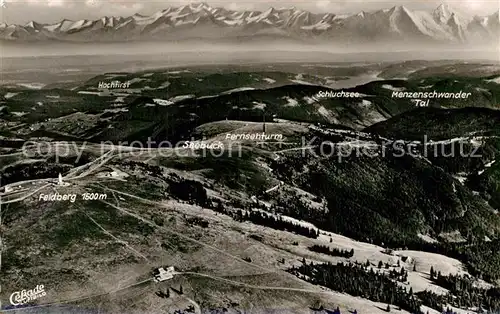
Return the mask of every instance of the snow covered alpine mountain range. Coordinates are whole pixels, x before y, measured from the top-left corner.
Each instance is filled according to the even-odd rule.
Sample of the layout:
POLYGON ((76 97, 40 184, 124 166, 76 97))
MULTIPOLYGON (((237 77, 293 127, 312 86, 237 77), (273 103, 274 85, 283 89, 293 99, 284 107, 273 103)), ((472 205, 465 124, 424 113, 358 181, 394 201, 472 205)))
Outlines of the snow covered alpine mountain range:
POLYGON ((313 41, 358 43, 405 40, 426 43, 488 43, 497 42, 500 35, 500 23, 498 10, 489 16, 467 16, 446 5, 441 5, 432 12, 410 10, 406 7, 401 6, 370 12, 362 12, 350 15, 339 15, 332 13, 313 13, 295 8, 270 8, 265 11, 234 11, 219 7, 212 7, 204 2, 165 9, 150 16, 137 14, 127 17, 103 17, 97 20, 87 20, 71 21, 65 19, 54 24, 41 24, 33 21, 23 25, 0 24, 0 39, 14 41, 40 41, 51 40, 84 42, 101 41, 160 40, 205 39, 231 39, 267 36, 313 41))

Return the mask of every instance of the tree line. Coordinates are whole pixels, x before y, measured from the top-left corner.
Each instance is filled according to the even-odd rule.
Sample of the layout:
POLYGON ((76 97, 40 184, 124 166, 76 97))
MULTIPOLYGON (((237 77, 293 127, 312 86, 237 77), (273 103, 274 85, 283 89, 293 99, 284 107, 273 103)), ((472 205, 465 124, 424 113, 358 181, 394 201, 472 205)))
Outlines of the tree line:
POLYGON ((259 211, 246 211, 238 210, 236 214, 235 220, 242 222, 246 221, 278 230, 291 232, 293 233, 311 238, 317 238, 319 235, 319 231, 315 229, 296 224, 290 221, 285 220, 281 217, 276 217, 276 216, 259 211))
POLYGON ((377 302, 381 302, 395 305, 411 313, 421 313, 420 307, 422 303, 413 292, 411 288, 409 292, 404 288, 400 286, 393 280, 381 272, 375 272, 371 266, 369 270, 363 265, 349 264, 345 264, 341 262, 335 265, 331 263, 307 263, 304 259, 302 265, 298 268, 294 266, 288 271, 296 276, 313 284, 327 287, 333 290, 368 299, 377 302))
POLYGON ((344 250, 335 248, 331 248, 327 246, 319 245, 314 245, 307 248, 311 251, 328 255, 333 256, 343 257, 346 258, 350 258, 354 256, 354 249, 348 250, 344 250))
POLYGON ((500 310, 500 288, 496 287, 485 289, 477 286, 474 279, 467 275, 451 275, 445 276, 431 268, 430 276, 432 281, 437 285, 441 286, 450 292, 445 295, 438 295, 429 291, 419 292, 419 296, 422 300, 424 305, 437 309, 441 309, 448 304, 458 308, 477 308, 490 313, 500 310))

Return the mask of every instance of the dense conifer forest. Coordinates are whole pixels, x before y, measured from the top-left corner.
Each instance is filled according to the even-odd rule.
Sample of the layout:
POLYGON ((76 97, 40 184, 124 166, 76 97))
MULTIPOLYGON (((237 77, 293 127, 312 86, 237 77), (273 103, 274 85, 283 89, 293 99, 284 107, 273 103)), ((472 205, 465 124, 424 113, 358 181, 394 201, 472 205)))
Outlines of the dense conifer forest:
POLYGON ((267 213, 259 211, 244 211, 238 210, 235 219, 238 221, 247 221, 274 229, 278 230, 287 231, 301 235, 311 238, 317 238, 319 234, 318 230, 310 228, 285 220, 280 217, 276 217, 267 213))

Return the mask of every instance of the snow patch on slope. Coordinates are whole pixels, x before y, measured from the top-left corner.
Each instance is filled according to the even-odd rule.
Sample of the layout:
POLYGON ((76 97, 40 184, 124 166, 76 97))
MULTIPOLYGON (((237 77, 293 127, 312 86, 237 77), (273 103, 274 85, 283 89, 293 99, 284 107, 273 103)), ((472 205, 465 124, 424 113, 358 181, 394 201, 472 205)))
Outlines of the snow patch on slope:
POLYGON ((276 80, 275 80, 271 78, 263 78, 263 80, 270 84, 276 83, 276 80))
POLYGON ((224 94, 231 94, 231 93, 244 91, 255 90, 255 88, 251 87, 242 87, 238 88, 235 88, 221 93, 224 94))
POLYGON ((488 80, 484 80, 489 83, 493 83, 500 84, 500 77, 496 77, 498 78, 488 80))
POLYGON ((287 96, 284 96, 283 99, 285 99, 287 102, 288 103, 284 105, 287 107, 295 107, 299 105, 299 102, 297 100, 287 96))
POLYGON ((388 89, 394 91, 403 91, 406 89, 403 87, 395 87, 389 84, 383 84, 381 87, 385 89, 388 89))

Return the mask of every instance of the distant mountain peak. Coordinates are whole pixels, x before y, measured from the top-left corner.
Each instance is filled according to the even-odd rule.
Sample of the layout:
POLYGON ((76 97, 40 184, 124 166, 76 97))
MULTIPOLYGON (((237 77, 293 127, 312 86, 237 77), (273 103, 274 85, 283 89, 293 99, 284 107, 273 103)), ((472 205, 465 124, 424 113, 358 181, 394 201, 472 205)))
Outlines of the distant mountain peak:
POLYGON ((26 27, 35 28, 35 29, 40 26, 40 24, 34 21, 31 21, 25 24, 26 27))
POLYGON ((195 8, 208 8, 212 7, 206 2, 202 1, 198 2, 193 2, 189 4, 190 7, 195 8))
POLYGON ((434 10, 444 12, 448 12, 452 11, 451 7, 447 4, 441 3, 443 4, 441 4, 434 10))
POLYGON ((398 5, 400 6, 395 6, 391 8, 388 12, 388 13, 393 14, 410 14, 411 11, 406 7, 403 5, 398 5))
POLYGON ((446 23, 450 18, 454 12, 453 11, 447 4, 440 4, 433 12, 433 16, 435 21, 439 23, 446 23))
POLYGON ((398 5, 400 6, 394 6, 394 10, 399 11, 409 11, 407 7, 403 5, 398 5))
POLYGON ((16 25, 8 29, 20 30, 15 33, 6 30, 8 25, 0 27, 0 39, 17 40, 108 41, 153 40, 175 40, 195 38, 225 39, 229 36, 234 38, 267 36, 282 37, 288 39, 319 41, 323 39, 344 41, 349 37, 349 42, 384 41, 397 41, 403 39, 447 43, 465 42, 470 38, 478 36, 487 42, 498 38, 499 15, 497 11, 491 15, 469 19, 460 12, 445 4, 440 5, 431 12, 413 11, 403 5, 371 12, 362 11, 354 14, 337 15, 333 13, 314 13, 294 7, 276 9, 272 6, 263 11, 241 10, 231 10, 220 7, 211 7, 207 2, 195 2, 180 6, 173 6, 147 16, 137 13, 127 17, 105 16, 97 20, 82 20, 74 22, 67 19, 51 24, 39 24, 33 21, 23 26, 16 25))

